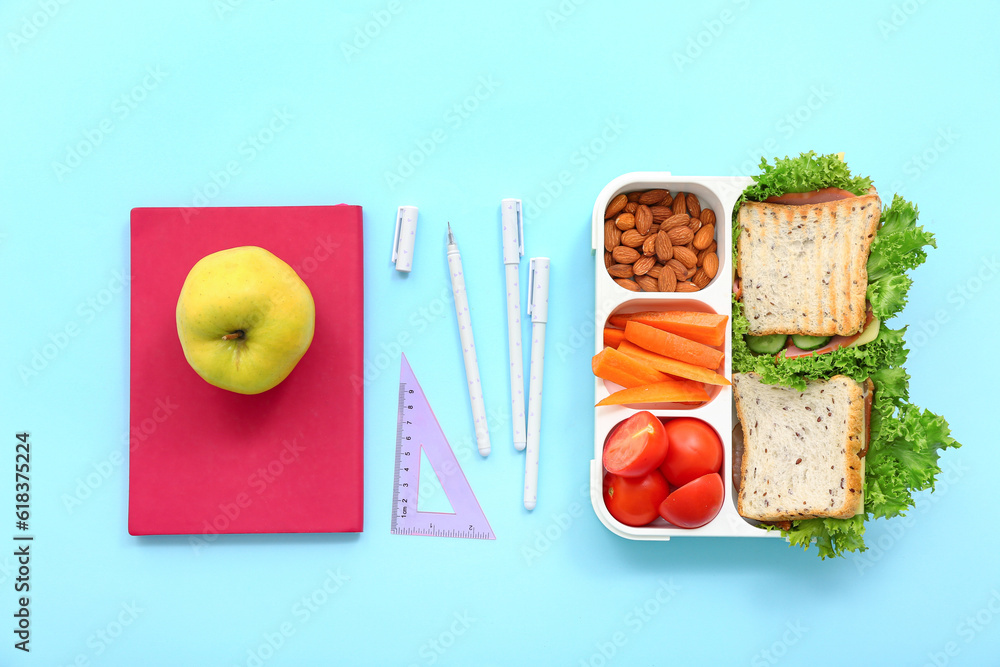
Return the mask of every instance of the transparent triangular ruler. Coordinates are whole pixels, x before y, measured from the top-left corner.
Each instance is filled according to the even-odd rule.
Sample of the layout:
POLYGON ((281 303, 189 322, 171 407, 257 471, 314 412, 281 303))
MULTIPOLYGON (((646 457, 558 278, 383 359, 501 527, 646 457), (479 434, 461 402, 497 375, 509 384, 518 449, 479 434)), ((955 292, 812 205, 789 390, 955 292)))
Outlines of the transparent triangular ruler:
POLYGON ((495 539, 495 535, 478 502, 406 358, 402 354, 399 396, 391 530, 392 534, 455 537, 479 539, 495 539), (421 456, 422 452, 433 469, 454 512, 420 512, 418 506, 421 456))

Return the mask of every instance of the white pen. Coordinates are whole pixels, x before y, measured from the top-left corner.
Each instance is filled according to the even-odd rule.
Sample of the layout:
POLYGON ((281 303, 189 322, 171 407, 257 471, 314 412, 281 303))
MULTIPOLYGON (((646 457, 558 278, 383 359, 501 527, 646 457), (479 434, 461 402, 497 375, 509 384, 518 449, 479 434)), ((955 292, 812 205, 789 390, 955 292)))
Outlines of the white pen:
POLYGON ((469 309, 460 254, 452 233, 449 222, 448 227, 447 258, 449 267, 465 367, 475 431, 479 453, 485 457, 490 453, 490 444, 483 393, 480 378, 469 309))
POLYGON ((505 267, 507 315, 509 348, 512 422, 513 426, 513 443, 517 451, 524 450, 526 442, 525 427, 525 410, 523 349, 521 343, 520 296, 519 285, 519 263, 524 251, 523 238, 523 224, 521 199, 503 199, 501 203, 501 214, 503 253, 503 260, 505 267))
POLYGON ((529 393, 524 495, 524 505, 526 509, 533 510, 537 503, 539 454, 545 335, 548 309, 549 278, 550 262, 549 258, 540 257, 530 259, 529 298, 528 310, 532 320, 532 337, 529 376, 529 393))

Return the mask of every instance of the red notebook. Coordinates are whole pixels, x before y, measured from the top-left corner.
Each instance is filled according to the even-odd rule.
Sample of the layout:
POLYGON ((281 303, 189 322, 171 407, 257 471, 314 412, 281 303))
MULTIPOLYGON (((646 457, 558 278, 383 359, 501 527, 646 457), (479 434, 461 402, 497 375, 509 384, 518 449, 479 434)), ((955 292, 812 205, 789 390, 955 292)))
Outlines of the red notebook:
POLYGON ((129 498, 128 529, 131 535, 170 534, 358 532, 363 530, 363 443, 364 439, 362 210, 359 206, 331 206, 216 208, 136 208, 131 212, 131 322, 129 498), (252 244, 267 249, 293 267, 312 292, 317 312, 313 343, 290 375, 279 386, 257 395, 241 395, 211 386, 188 365, 179 343, 175 315, 176 301, 188 271, 201 258, 219 250, 252 244))

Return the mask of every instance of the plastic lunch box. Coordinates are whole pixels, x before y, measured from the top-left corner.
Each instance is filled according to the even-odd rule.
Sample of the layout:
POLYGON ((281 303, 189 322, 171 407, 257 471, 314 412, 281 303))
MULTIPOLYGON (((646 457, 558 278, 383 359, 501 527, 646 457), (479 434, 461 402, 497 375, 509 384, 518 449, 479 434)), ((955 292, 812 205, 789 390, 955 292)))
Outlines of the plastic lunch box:
MULTIPOLYGON (((727 329, 723 374, 731 380, 731 292, 732 279, 731 254, 732 232, 730 222, 736 200, 752 179, 744 177, 678 177, 666 172, 633 172, 618 177, 603 188, 594 205, 592 223, 592 247, 595 257, 595 354, 603 348, 603 329, 609 317, 614 314, 651 310, 690 310, 728 314, 730 319, 727 329), (604 266, 604 214, 610 200, 618 194, 653 188, 696 194, 703 208, 712 208, 717 217, 716 238, 720 263, 716 277, 702 290, 689 293, 632 292, 616 284, 604 266)), ((780 532, 762 530, 738 515, 733 484, 733 399, 731 386, 709 388, 710 402, 694 407, 677 404, 662 404, 651 406, 605 406, 594 409, 594 455, 590 467, 590 494, 593 507, 599 519, 614 533, 625 538, 640 540, 666 540, 679 536, 780 537, 780 532), (718 515, 707 525, 694 529, 677 528, 661 518, 646 526, 633 527, 622 524, 612 517, 604 504, 602 452, 605 439, 617 424, 641 409, 648 409, 658 417, 696 416, 711 425, 718 433, 723 443, 724 455, 721 473, 726 489, 725 501, 718 515)), ((618 385, 595 377, 595 403, 619 389, 618 385)))

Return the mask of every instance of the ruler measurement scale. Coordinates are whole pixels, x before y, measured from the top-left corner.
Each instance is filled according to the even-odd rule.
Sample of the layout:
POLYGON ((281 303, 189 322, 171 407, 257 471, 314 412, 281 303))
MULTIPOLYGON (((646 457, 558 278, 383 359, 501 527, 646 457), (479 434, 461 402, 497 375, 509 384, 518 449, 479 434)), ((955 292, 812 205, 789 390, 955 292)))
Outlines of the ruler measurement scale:
POLYGON ((391 530, 392 534, 471 538, 476 539, 496 539, 493 532, 406 358, 402 354, 397 413, 397 426, 391 530), (425 455, 436 475, 454 511, 450 512, 421 512, 418 507, 421 454, 425 455))

